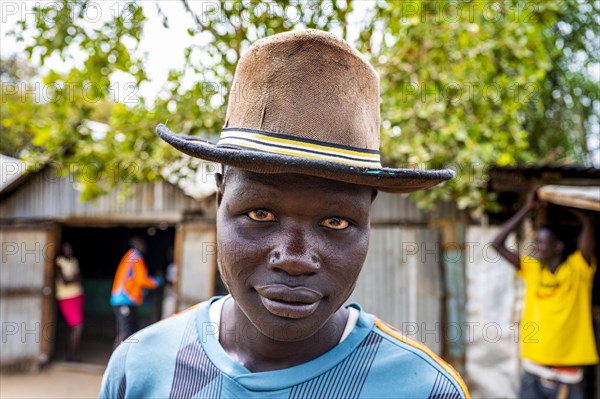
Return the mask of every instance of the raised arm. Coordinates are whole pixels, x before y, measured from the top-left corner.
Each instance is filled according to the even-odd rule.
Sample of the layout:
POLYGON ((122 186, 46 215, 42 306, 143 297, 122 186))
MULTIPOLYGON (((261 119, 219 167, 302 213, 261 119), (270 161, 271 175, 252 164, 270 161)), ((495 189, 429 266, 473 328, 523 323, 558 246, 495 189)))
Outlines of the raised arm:
POLYGON ((529 192, 525 205, 503 225, 500 232, 492 242, 493 248, 503 257, 514 266, 517 270, 520 269, 520 260, 518 252, 514 252, 507 248, 505 242, 509 234, 517 228, 529 212, 539 206, 539 202, 537 201, 536 194, 537 187, 529 192))
POLYGON ((581 224, 582 228, 577 241, 577 248, 582 254, 588 264, 590 264, 594 255, 595 244, 594 235, 594 224, 593 216, 578 209, 572 208, 568 208, 569 211, 575 215, 581 224))

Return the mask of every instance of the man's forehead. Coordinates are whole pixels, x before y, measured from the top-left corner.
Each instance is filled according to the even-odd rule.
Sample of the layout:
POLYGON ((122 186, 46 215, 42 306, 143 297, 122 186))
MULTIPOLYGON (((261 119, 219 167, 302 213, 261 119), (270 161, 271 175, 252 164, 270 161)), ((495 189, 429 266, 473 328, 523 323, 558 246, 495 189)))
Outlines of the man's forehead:
POLYGON ((267 193, 276 188, 317 188, 322 191, 334 193, 345 192, 358 195, 362 191, 372 191, 371 187, 357 185, 304 174, 282 173, 259 173, 227 166, 224 170, 224 176, 225 186, 234 184, 237 188, 242 190, 263 191, 267 193))

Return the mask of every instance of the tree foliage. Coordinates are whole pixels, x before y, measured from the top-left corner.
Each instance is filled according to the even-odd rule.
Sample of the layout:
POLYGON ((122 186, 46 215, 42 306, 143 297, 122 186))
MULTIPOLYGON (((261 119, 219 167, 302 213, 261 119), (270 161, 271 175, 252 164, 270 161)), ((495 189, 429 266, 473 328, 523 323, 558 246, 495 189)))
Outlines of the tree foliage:
POLYGON ((26 148, 33 138, 34 131, 47 122, 43 120, 42 113, 43 107, 41 103, 22 95, 25 91, 33 89, 28 81, 35 76, 35 70, 16 57, 0 60, 0 75, 2 79, 2 107, 0 107, 0 116, 2 123, 2 138, 0 142, 0 154, 17 157, 22 149, 26 148), (31 118, 35 114, 39 118, 31 118))
MULTIPOLYGON (((383 147, 386 158, 396 164, 420 167, 453 167, 457 172, 458 178, 431 192, 415 194, 422 205, 431 205, 435 200, 456 201, 459 208, 483 209, 482 205, 490 207, 494 204, 485 188, 486 170, 489 166, 529 162, 567 161, 584 162, 587 154, 585 121, 593 115, 593 103, 598 114, 600 89, 583 70, 590 62, 598 62, 597 49, 590 41, 598 36, 597 11, 587 4, 571 1, 526 2, 520 1, 486 2, 438 2, 404 1, 378 3, 375 19, 384 25, 381 48, 374 58, 382 79, 383 147), (567 26, 585 31, 588 39, 566 34, 567 26), (578 67, 569 56, 577 52, 587 57, 578 67)), ((363 31, 363 41, 373 42, 372 31, 363 31)))
MULTIPOLYGON (((12 34, 27 43, 26 57, 44 66, 51 57, 59 57, 72 65, 66 74, 50 70, 37 77, 24 73, 26 62, 5 60, 2 64, 3 97, 2 118, 3 138, 1 152, 20 155, 36 165, 49 161, 75 175, 84 199, 94 198, 124 184, 156 179, 165 173, 165 165, 176 163, 179 167, 168 170, 173 179, 181 178, 199 164, 159 142, 153 131, 157 123, 166 123, 173 131, 215 139, 223 122, 229 87, 239 55, 255 40, 279 32, 305 27, 329 30, 349 40, 369 57, 382 78, 382 145, 384 160, 401 167, 450 167, 457 170, 458 179, 426 193, 415 197, 425 207, 438 200, 455 201, 459 207, 479 211, 493 208, 493 200, 485 190, 485 168, 490 165, 545 160, 585 161, 588 152, 586 136, 598 115, 599 89, 596 81, 585 72, 588 65, 598 62, 598 3, 583 3, 575 0, 538 2, 372 1, 368 7, 352 1, 280 1, 268 3, 244 0, 199 3, 179 0, 192 22, 187 31, 197 45, 185 49, 185 65, 171 72, 156 100, 149 104, 141 98, 133 104, 115 102, 114 74, 127 74, 134 86, 146 81, 146 55, 138 50, 147 17, 139 2, 124 3, 114 8, 111 17, 96 27, 82 22, 93 2, 62 0, 51 7, 37 6, 35 20, 21 21, 12 34), (100 133, 90 127, 90 121, 102 122, 108 127, 100 133), (31 95, 36 84, 43 86, 43 95, 31 95)), ((155 3, 165 27, 175 23, 162 2, 155 3)))

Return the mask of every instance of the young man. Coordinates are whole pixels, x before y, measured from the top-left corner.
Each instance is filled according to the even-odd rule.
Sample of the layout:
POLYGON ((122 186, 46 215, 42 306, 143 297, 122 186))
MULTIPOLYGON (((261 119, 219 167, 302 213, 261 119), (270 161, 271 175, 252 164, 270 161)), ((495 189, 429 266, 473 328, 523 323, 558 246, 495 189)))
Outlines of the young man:
POLYGON ((551 225, 544 226, 537 230, 532 256, 521 256, 505 247, 505 241, 509 234, 516 229, 529 212, 539 206, 534 190, 529 193, 525 206, 505 223, 501 231, 492 243, 495 249, 517 269, 517 275, 525 281, 526 291, 520 332, 521 354, 524 372, 522 376, 520 398, 583 398, 582 388, 583 370, 581 366, 596 364, 598 360, 591 315, 591 298, 593 278, 595 271, 594 246, 594 226, 590 217, 578 210, 570 210, 581 222, 582 227, 575 252, 568 253, 567 244, 560 229, 551 225))
POLYGON ((225 126, 217 145, 196 138, 173 135, 164 125, 157 128, 160 137, 187 154, 226 165, 217 179, 217 219, 218 267, 231 295, 211 300, 142 331, 120 345, 111 360, 103 381, 101 397, 196 397, 291 398, 309 397, 380 398, 468 398, 466 387, 456 372, 429 350, 355 305, 343 306, 353 290, 367 254, 370 226, 369 211, 378 190, 408 192, 430 187, 452 177, 451 171, 425 171, 382 168, 379 161, 379 80, 371 65, 355 50, 332 34, 310 29, 271 36, 252 45, 239 61, 230 94, 225 126))
POLYGON ((143 257, 147 250, 147 245, 145 240, 135 235, 130 241, 131 249, 128 250, 121 260, 116 272, 111 293, 110 302, 113 307, 117 323, 117 333, 113 347, 115 348, 125 339, 137 331, 138 327, 137 308, 143 304, 145 289, 154 289, 158 287, 161 282, 160 278, 148 276, 148 272, 143 257))

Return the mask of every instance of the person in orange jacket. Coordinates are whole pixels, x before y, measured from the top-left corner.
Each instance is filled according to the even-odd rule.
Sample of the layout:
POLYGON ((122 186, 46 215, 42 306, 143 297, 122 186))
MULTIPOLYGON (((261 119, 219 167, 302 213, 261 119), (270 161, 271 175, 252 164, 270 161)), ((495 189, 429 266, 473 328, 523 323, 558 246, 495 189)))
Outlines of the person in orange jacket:
POLYGON ((111 293, 110 302, 114 309, 117 323, 117 334, 114 345, 115 348, 125 339, 137 331, 138 327, 137 314, 137 307, 142 305, 144 297, 144 289, 156 289, 161 283, 161 279, 157 277, 152 277, 148 275, 147 268, 142 255, 145 254, 147 249, 147 243, 140 237, 135 236, 130 241, 131 250, 130 248, 121 260, 116 272, 111 293))

